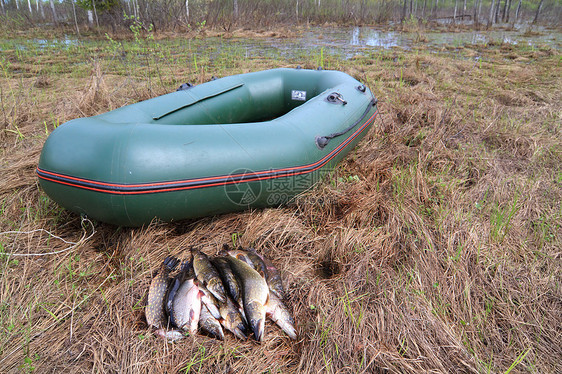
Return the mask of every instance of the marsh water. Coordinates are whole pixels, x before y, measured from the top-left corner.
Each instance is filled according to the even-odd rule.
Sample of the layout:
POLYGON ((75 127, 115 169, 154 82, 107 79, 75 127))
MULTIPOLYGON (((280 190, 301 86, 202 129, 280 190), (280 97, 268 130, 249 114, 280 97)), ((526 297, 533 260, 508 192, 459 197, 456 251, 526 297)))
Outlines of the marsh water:
MULTIPOLYGON (((310 27, 303 30, 297 30, 293 37, 228 38, 214 37, 206 38, 204 43, 193 43, 199 53, 208 48, 211 55, 222 49, 236 49, 236 55, 248 58, 255 57, 282 57, 289 60, 298 61, 312 52, 325 54, 336 55, 342 58, 348 58, 381 49, 410 49, 421 48, 437 52, 453 48, 460 48, 474 44, 499 43, 523 45, 533 48, 546 47, 562 50, 562 32, 558 30, 549 30, 534 26, 531 33, 529 27, 520 26, 507 30, 497 29, 485 31, 435 32, 402 32, 379 29, 372 27, 310 27)), ((56 39, 22 39, 0 40, 0 51, 14 50, 19 51, 54 48, 61 49, 83 46, 87 47, 91 44, 103 44, 108 41, 78 39, 72 35, 56 39)), ((184 39, 176 38, 172 40, 161 40, 156 43, 171 43, 173 48, 183 49, 186 44, 184 39)))
POLYGON ((445 47, 462 47, 472 44, 485 44, 490 42, 527 45, 531 47, 549 46, 558 50, 562 49, 562 33, 558 31, 547 30, 543 29, 532 33, 526 33, 526 29, 512 30, 472 31, 452 32, 439 32, 411 33, 383 30, 370 27, 340 27, 336 28, 310 28, 294 39, 273 39, 265 41, 260 44, 269 44, 271 48, 279 50, 284 54, 314 48, 323 48, 331 53, 340 53, 349 57, 367 50, 399 48, 410 49, 416 47, 423 47, 431 50, 438 51, 445 47))

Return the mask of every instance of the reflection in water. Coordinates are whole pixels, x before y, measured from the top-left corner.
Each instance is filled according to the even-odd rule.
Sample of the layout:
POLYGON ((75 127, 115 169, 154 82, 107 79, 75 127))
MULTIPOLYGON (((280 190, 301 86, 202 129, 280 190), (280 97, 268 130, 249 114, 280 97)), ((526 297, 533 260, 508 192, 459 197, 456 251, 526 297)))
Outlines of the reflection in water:
POLYGON ((352 31, 352 36, 349 44, 353 46, 364 46, 385 48, 386 49, 399 46, 406 47, 409 45, 405 40, 401 40, 395 32, 391 31, 386 32, 370 29, 358 27, 354 27, 352 31))

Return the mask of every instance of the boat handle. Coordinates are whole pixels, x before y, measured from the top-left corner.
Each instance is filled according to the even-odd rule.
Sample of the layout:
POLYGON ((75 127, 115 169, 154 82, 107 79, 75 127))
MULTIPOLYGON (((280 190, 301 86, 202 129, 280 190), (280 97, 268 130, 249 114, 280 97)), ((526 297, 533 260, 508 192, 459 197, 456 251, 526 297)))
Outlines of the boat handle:
POLYGON ((316 144, 319 149, 323 149, 328 144, 331 139, 338 137, 345 134, 350 131, 356 126, 363 121, 370 111, 373 106, 377 105, 378 101, 375 97, 370 102, 368 106, 362 116, 350 126, 342 131, 325 136, 317 136, 315 139, 316 144))
POLYGON ((190 82, 188 82, 180 85, 180 87, 175 91, 181 91, 189 89, 195 86, 195 85, 190 82))
POLYGON ((346 105, 347 103, 347 101, 343 99, 342 95, 337 92, 331 92, 327 97, 327 101, 331 103, 337 103, 338 101, 342 103, 342 105, 346 105))

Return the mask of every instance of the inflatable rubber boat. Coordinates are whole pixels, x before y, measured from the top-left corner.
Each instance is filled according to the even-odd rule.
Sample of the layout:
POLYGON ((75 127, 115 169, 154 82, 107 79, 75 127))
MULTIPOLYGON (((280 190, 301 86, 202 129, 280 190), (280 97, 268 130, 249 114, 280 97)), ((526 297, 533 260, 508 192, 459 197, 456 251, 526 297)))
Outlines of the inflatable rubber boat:
POLYGON ((367 87, 348 75, 337 71, 297 69, 276 69, 221 78, 195 86, 184 84, 178 91, 117 109, 97 116, 72 120, 58 127, 45 142, 37 169, 40 185, 49 197, 65 208, 93 219, 121 226, 139 226, 155 220, 170 221, 213 215, 246 209, 280 205, 309 188, 347 154, 367 132, 377 114, 376 100, 367 87))

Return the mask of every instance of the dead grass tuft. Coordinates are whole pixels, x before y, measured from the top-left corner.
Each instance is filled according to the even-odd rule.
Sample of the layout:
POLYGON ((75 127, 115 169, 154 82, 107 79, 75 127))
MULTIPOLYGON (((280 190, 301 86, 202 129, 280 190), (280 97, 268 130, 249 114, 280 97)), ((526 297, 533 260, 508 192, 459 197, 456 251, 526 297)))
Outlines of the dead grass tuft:
POLYGON ((111 96, 102 71, 102 67, 100 62, 95 59, 92 63, 92 69, 89 81, 84 90, 84 93, 79 102, 78 107, 83 116, 90 116, 96 114, 102 109, 112 108, 111 96))

